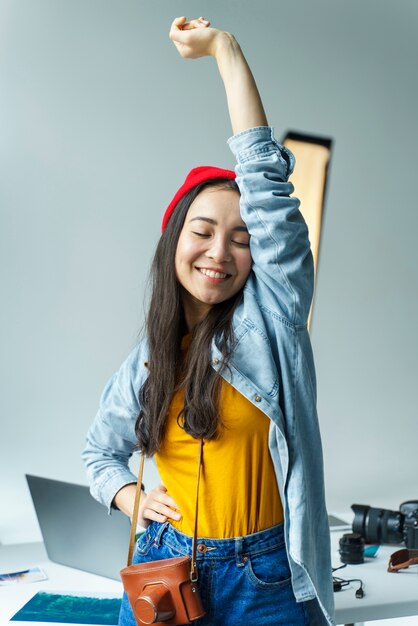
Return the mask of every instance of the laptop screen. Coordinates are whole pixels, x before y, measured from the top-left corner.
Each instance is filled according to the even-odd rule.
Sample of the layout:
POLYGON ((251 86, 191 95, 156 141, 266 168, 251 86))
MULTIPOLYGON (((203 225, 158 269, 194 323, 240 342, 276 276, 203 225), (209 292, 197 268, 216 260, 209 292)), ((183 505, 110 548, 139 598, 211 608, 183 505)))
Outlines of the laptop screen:
POLYGON ((26 475, 27 480, 48 556, 51 561, 120 581, 119 571, 126 565, 130 528, 130 522, 127 516, 115 509, 109 516, 105 507, 93 499, 89 491, 89 487, 31 475, 26 475))

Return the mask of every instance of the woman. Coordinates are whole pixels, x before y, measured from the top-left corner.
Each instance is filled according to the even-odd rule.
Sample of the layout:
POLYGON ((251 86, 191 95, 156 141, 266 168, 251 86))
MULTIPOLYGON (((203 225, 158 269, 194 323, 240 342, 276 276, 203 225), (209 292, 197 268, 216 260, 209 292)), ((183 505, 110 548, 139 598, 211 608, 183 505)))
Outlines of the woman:
MULTIPOLYGON (((287 179, 293 168, 293 155, 274 140, 254 80, 235 37, 212 27, 202 18, 188 22, 181 16, 172 23, 170 37, 183 58, 214 57, 224 82, 233 134, 228 143, 237 160, 236 172, 207 167, 192 169, 165 212, 162 233, 153 264, 153 290, 146 328, 146 338, 137 345, 104 390, 99 411, 90 430, 84 455, 94 497, 132 516, 136 480, 126 465, 136 446, 149 456, 154 454, 163 483, 140 498, 139 521, 147 530, 138 543, 133 562, 157 560, 191 553, 194 516, 198 439, 204 438, 202 475, 199 496, 198 558, 199 584, 206 615, 195 624, 218 626, 241 624, 271 625, 333 624, 333 605, 327 517, 325 509, 321 444, 316 413, 315 372, 306 324, 313 292, 313 265, 307 229, 287 179)), ((124 626, 136 624, 125 596, 119 622, 124 626)))

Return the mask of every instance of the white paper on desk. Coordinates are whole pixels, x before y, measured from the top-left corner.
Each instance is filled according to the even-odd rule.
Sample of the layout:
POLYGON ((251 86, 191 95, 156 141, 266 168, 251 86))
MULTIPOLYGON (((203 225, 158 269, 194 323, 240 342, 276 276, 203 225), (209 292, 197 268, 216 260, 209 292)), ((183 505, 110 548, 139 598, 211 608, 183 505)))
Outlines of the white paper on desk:
POLYGON ((26 622, 45 622, 49 624, 75 624, 83 626, 89 626, 93 624, 99 626, 117 626, 121 600, 119 593, 48 591, 36 593, 9 621, 26 622))
POLYGON ((48 578, 43 570, 38 567, 23 570, 23 571, 0 574, 0 586, 19 584, 34 582, 45 580, 48 578))

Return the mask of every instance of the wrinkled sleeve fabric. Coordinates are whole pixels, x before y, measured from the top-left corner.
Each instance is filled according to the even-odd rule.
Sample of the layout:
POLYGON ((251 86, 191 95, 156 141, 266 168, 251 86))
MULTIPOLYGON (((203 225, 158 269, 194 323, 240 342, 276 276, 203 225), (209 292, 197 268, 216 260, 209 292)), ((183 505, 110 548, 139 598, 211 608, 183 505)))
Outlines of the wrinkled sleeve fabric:
POLYGON ((306 325, 313 293, 313 261, 308 234, 307 226, 299 209, 299 200, 291 196, 294 190, 293 185, 287 180, 294 168, 294 155, 276 141, 271 127, 254 127, 229 138, 228 143, 237 161, 236 169, 237 181, 241 194, 240 208, 242 217, 250 233, 250 245, 253 262, 253 270, 257 280, 265 285, 264 299, 267 306, 279 306, 281 314, 294 326, 306 325))
POLYGON ((139 412, 138 392, 141 383, 139 379, 140 349, 137 345, 132 351, 116 373, 110 378, 105 387, 100 400, 99 409, 86 437, 86 446, 81 454, 87 470, 87 475, 93 497, 106 506, 111 513, 112 501, 116 493, 125 485, 131 483, 136 483, 137 477, 130 471, 128 463, 136 447, 135 423, 139 412))

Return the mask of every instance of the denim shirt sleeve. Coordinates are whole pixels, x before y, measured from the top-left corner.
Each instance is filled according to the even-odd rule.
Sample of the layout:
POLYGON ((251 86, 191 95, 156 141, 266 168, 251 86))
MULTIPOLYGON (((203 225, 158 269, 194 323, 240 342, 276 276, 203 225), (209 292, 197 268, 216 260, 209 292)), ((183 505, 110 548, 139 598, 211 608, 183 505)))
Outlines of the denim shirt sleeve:
POLYGON ((281 314, 294 326, 306 325, 313 293, 313 263, 307 227, 299 208, 299 201, 289 195, 295 190, 288 179, 294 168, 294 155, 274 139, 272 127, 263 126, 249 129, 231 137, 228 143, 237 160, 236 171, 238 184, 241 194, 240 208, 242 217, 247 226, 251 237, 250 242, 254 274, 267 288, 264 294, 264 301, 280 307, 281 314))
POLYGON ((144 367, 142 363, 140 345, 137 345, 131 352, 119 369, 110 379, 105 387, 100 400, 99 409, 93 422, 87 434, 86 443, 82 455, 87 471, 87 475, 92 495, 111 511, 113 497, 122 487, 129 483, 136 483, 137 477, 130 471, 128 462, 136 447, 135 423, 139 412, 138 391, 141 385, 141 369, 144 367))

